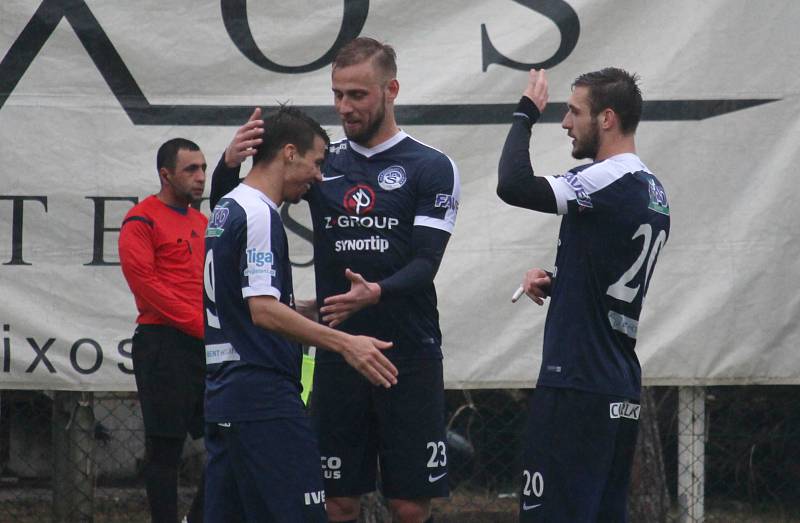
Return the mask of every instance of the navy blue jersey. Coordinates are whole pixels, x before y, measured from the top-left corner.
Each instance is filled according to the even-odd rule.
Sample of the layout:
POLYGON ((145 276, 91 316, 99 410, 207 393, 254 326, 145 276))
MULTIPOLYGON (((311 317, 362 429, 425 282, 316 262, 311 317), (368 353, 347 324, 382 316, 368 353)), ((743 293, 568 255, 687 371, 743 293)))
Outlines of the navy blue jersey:
POLYGON ((206 422, 223 422, 267 419, 305 415, 299 394, 302 353, 300 345, 278 334, 254 325, 246 299, 255 296, 272 296, 290 307, 294 307, 291 270, 286 233, 275 204, 259 191, 242 183, 221 199, 214 209, 206 231, 204 278, 205 339, 207 371, 206 394, 206 422))
MULTIPOLYGON (((346 267, 361 274, 369 281, 378 282, 394 274, 412 259, 412 233, 415 227, 430 227, 451 233, 454 227, 460 193, 458 170, 450 158, 438 151, 415 140, 402 131, 388 141, 370 149, 346 140, 330 145, 323 169, 323 181, 313 186, 307 194, 313 220, 316 286, 318 304, 322 305, 324 298, 349 291, 350 283, 345 277, 346 267)), ((433 282, 410 293, 382 297, 380 303, 363 309, 341 324, 341 329, 347 332, 368 335, 394 342, 395 347, 385 353, 391 360, 406 359, 441 358, 441 341, 435 288, 433 282)), ((338 354, 324 351, 316 355, 322 361, 340 359, 338 354)))
POLYGON ((572 388, 589 392, 639 398, 641 386, 641 368, 634 350, 641 309, 659 252, 667 240, 670 226, 669 205, 662 185, 636 155, 628 153, 576 168, 562 176, 546 177, 554 192, 559 214, 565 214, 561 224, 550 304, 545 325, 543 358, 538 385, 572 388))

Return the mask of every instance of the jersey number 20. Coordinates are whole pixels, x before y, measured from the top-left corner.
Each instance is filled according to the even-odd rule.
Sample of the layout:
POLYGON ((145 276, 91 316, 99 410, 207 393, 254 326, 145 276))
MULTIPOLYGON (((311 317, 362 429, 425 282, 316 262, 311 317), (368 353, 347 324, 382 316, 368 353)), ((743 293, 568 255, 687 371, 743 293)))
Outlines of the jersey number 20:
POLYGON ((642 250, 637 258, 629 269, 613 284, 608 287, 607 294, 615 298, 625 302, 630 303, 635 299, 638 294, 640 287, 647 288, 649 278, 651 274, 652 268, 660 250, 666 241, 666 233, 663 229, 659 231, 654 241, 651 242, 653 231, 651 224, 645 223, 639 227, 632 237, 634 240, 639 237, 644 236, 642 250), (638 284, 633 287, 628 286, 636 277, 646 260, 647 262, 644 279, 641 285, 638 284))

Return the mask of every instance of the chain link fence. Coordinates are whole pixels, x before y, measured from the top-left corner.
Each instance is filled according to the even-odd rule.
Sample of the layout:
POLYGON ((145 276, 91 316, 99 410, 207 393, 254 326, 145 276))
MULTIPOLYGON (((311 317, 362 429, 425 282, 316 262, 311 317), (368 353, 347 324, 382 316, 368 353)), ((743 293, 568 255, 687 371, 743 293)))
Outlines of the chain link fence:
MULTIPOLYGON (((643 418, 631 497, 631 521, 681 523, 688 521, 770 523, 800 521, 800 387, 776 386, 701 388, 650 387, 643 409, 655 415, 643 418)), ((148 522, 146 497, 139 470, 144 451, 144 435, 136 393, 1 391, 0 396, 0 522, 148 522)), ((529 390, 452 390, 447 392, 449 466, 452 497, 433 503, 437 522, 462 523, 476 522, 499 523, 516 521, 521 452, 529 390)), ((204 463, 203 441, 187 442, 180 477, 180 510, 187 512, 204 463)), ((385 522, 385 514, 375 496, 366 500, 363 521, 385 522)))

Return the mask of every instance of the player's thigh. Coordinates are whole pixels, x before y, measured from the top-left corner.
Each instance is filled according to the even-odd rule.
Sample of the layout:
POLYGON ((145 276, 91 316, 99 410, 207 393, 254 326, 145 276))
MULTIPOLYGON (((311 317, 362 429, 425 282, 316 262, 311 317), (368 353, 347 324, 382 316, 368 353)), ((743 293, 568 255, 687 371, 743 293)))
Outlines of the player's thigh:
POLYGON ((598 516, 598 521, 611 521, 623 523, 627 521, 627 502, 631 478, 631 473, 639 429, 639 403, 624 403, 629 417, 622 417, 618 419, 619 428, 615 442, 615 451, 607 482, 601 500, 598 516))
POLYGON ((245 521, 244 507, 239 490, 236 475, 236 469, 227 446, 231 445, 229 433, 221 426, 216 423, 208 423, 206 426, 205 443, 207 454, 205 477, 204 518, 205 523, 227 522, 236 523, 245 521))
POLYGON ((372 412, 372 385, 346 363, 317 363, 315 367, 314 384, 310 405, 311 416, 319 443, 322 469, 327 497, 351 497, 375 490, 377 449, 375 418, 372 412))
POLYGON ((540 387, 535 390, 529 403, 528 422, 524 445, 520 503, 520 521, 524 523, 545 521, 578 523, 595 521, 614 458, 616 436, 619 428, 618 420, 609 419, 609 397, 567 389, 540 387))
MULTIPOLYGON (((226 447, 241 511, 248 521, 263 521, 287 523, 311 523, 327 521, 324 508, 325 497, 319 465, 320 461, 315 438, 308 419, 304 417, 246 422, 232 422, 229 427, 216 426, 226 434, 226 447)), ((231 487, 222 492, 231 493, 231 487)), ((209 474, 213 471, 209 465, 209 474)))
POLYGON ((441 360, 415 360, 398 363, 398 384, 391 388, 376 391, 376 409, 379 421, 381 474, 384 494, 392 499, 412 499, 449 496, 445 420, 444 392, 441 360))

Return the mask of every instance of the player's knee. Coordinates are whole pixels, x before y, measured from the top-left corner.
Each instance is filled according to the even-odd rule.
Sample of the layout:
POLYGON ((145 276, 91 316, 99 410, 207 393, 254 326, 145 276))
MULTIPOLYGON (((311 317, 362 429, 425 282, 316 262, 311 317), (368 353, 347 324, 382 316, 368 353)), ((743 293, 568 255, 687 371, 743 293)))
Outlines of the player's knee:
POLYGON ((332 522, 353 520, 358 519, 360 508, 359 498, 341 497, 326 498, 326 510, 329 518, 332 522))
POLYGON ((430 500, 418 500, 396 499, 390 499, 389 505, 394 521, 398 523, 425 523, 428 519, 430 515, 430 500))

